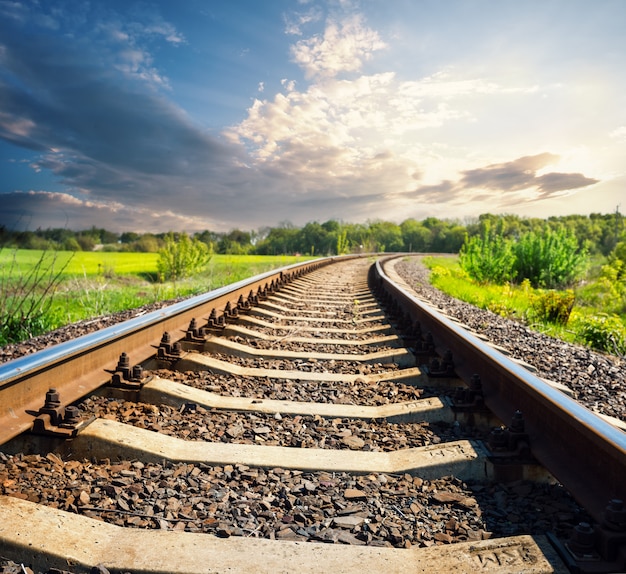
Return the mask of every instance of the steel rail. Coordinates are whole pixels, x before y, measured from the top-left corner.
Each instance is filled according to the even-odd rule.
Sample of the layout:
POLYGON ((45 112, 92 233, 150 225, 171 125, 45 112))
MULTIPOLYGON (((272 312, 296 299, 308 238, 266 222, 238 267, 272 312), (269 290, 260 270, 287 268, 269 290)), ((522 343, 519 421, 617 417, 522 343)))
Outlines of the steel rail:
POLYGON ((531 450, 536 459, 550 471, 597 521, 601 522, 605 508, 611 499, 626 500, 626 434, 574 400, 570 398, 443 315, 392 281, 384 272, 384 262, 393 258, 378 261, 372 269, 382 287, 414 321, 419 321, 422 331, 432 333, 438 353, 450 350, 453 356, 455 371, 466 382, 475 374, 480 375, 485 404, 507 425, 517 410, 521 410, 525 420, 525 431, 529 437, 531 450))
POLYGON ((126 353, 134 364, 139 364, 154 355, 160 339, 165 332, 171 333, 173 341, 182 338, 192 319, 200 320, 201 316, 208 316, 213 309, 220 314, 227 305, 236 306, 240 296, 246 299, 250 293, 269 288, 273 283, 282 279, 289 279, 341 259, 336 257, 330 257, 294 264, 249 278, 104 329, 0 365, 0 445, 32 428, 35 416, 43 405, 47 391, 52 388, 56 389, 64 406, 84 397, 107 382, 116 366, 122 353, 126 353))

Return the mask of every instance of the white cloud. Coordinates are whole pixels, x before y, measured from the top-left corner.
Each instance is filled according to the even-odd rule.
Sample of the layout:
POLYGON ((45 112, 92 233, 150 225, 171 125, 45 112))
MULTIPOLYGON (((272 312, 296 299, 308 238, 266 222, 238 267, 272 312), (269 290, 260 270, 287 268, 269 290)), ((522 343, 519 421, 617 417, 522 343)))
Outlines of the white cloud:
POLYGON ((373 53, 386 47, 376 31, 366 26, 361 16, 355 15, 340 22, 328 21, 323 36, 318 35, 308 39, 301 40, 292 46, 291 52, 293 61, 303 68, 308 78, 319 77, 333 77, 342 72, 352 72, 360 70, 364 62, 370 59, 373 53))
POLYGON ((285 33, 288 35, 293 35, 300 36, 303 34, 302 27, 308 24, 315 23, 321 21, 323 14, 321 10, 317 7, 313 7, 304 12, 298 12, 291 15, 285 15, 285 33))

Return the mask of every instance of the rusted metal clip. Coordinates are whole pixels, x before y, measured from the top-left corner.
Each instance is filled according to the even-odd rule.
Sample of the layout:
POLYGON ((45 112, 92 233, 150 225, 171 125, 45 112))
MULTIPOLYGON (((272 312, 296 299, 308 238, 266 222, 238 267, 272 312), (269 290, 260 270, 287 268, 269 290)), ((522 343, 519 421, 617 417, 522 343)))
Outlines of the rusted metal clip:
POLYGON ((421 333, 421 329, 420 334, 416 339, 414 346, 414 354, 419 358, 427 358, 435 354, 435 347, 434 340, 433 336, 431 332, 427 332, 422 338, 421 333))
POLYGON ((81 419, 81 410, 74 406, 62 406, 59 393, 56 388, 50 388, 46 393, 44 404, 39 410, 31 413, 37 417, 33 421, 32 431, 34 434, 64 438, 69 438, 75 436, 81 430, 93 421, 95 417, 88 419, 81 419))
POLYGON ((484 400, 481 377, 477 374, 473 374, 470 380, 467 387, 458 387, 455 392, 452 398, 453 402, 453 409, 463 411, 480 409, 484 408, 484 400))
POLYGON ((251 308, 251 304, 249 298, 248 299, 244 299, 243 295, 240 295, 236 305, 237 309, 241 312, 248 312, 251 308))
POLYGON ((528 435, 525 431, 525 423, 522 411, 518 410, 514 413, 510 427, 503 426, 492 429, 488 439, 488 443, 492 456, 499 457, 530 457, 530 441, 528 435))
POLYGON ((182 355, 182 348, 181 343, 177 341, 173 343, 171 341, 171 336, 168 332, 164 332, 159 346, 157 352, 157 359, 164 360, 178 360, 182 355))
POLYGON ((237 306, 233 307, 230 302, 231 301, 228 301, 225 306, 223 315, 225 319, 230 319, 230 320, 239 318, 238 317, 238 310, 237 306))
POLYGON ((112 376, 108 386, 120 389, 138 390, 153 377, 145 377, 142 366, 137 364, 131 368, 129 356, 125 353, 122 353, 119 358, 118 363, 113 371, 108 371, 112 376))
POLYGON ((208 327, 212 329, 218 329, 220 330, 225 328, 226 323, 224 315, 217 317, 217 313, 215 308, 213 308, 209 316, 208 321, 208 327))
POLYGON ((602 523, 593 525, 587 522, 581 522, 575 527, 569 540, 563 545, 555 538, 551 536, 551 540, 572 572, 577 572, 581 574, 593 574, 605 572, 626 572, 626 508, 622 499, 610 499, 602 516, 602 523))
POLYGON ((453 378, 457 377, 454 364, 452 353, 450 350, 446 350, 443 357, 436 357, 431 360, 430 364, 422 367, 422 370, 431 378, 453 378))
POLYGON ((185 340, 196 343, 203 343, 205 339, 206 335, 206 327, 199 327, 197 321, 194 317, 190 322, 188 327, 185 333, 185 340))

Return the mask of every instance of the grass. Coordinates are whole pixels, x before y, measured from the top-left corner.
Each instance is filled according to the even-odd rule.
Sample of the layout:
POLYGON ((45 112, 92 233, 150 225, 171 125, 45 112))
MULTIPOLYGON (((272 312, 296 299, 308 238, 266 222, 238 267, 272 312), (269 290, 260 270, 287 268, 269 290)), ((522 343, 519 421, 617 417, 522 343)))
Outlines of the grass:
MULTIPOLYGON (((84 319, 88 319, 161 301, 200 294, 246 278, 310 258, 306 257, 280 256, 213 255, 205 270, 195 276, 174 282, 156 283, 158 254, 152 253, 80 252, 55 252, 46 257, 46 266, 50 265, 56 270, 62 270, 59 281, 49 307, 19 335, 22 340, 84 319)), ((40 262, 42 252, 33 250, 1 250, 0 255, 0 281, 5 287, 5 293, 10 293, 10 282, 18 280, 40 262)), ((0 344, 7 343, 0 332, 0 344)))
POLYGON ((590 269, 587 280, 575 290, 575 303, 566 324, 559 324, 543 320, 538 316, 536 302, 545 294, 566 297, 567 291, 548 292, 532 288, 526 281, 520 285, 505 284, 507 285, 480 284, 469 278, 459 265, 457 257, 427 257, 422 261, 431 271, 430 277, 432 285, 451 296, 510 319, 522 321, 535 330, 568 342, 590 345, 602 350, 619 354, 623 354, 624 335, 626 331, 626 316, 615 313, 608 313, 605 305, 598 306, 598 291, 602 289, 602 283, 597 281, 599 275, 597 270, 598 262, 590 269), (594 299, 589 296, 590 292, 594 292, 594 299))

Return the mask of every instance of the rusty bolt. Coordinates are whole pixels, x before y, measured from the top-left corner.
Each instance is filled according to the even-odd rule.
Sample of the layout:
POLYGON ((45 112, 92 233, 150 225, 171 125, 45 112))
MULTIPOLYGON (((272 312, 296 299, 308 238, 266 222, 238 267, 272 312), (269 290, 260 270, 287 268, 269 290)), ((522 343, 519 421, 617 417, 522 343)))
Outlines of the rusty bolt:
POLYGON ((585 522, 580 522, 574 529, 570 543, 574 551, 583 554, 589 554, 593 552, 595 537, 595 531, 589 523, 585 522))
POLYGON ((56 389, 57 388, 50 388, 45 397, 44 409, 55 409, 61 406, 60 395, 56 389))
POLYGON ((118 371, 122 371, 126 370, 130 368, 130 362, 128 354, 124 352, 120 355, 116 369, 118 371))
POLYGON ((493 428, 488 438, 489 445, 493 448, 502 448, 508 446, 508 439, 509 433, 502 427, 493 428))
POLYGON ((523 415, 520 410, 516 410, 513 416, 512 421, 510 427, 511 431, 517 433, 523 433, 525 429, 525 423, 523 415))
POLYGON ((613 499, 609 501, 605 511, 604 517, 606 525, 609 529, 622 531, 626 530, 626 510, 624 503, 621 499, 613 499))
POLYGON ((469 387, 471 390, 478 391, 482 390, 482 384, 481 377, 477 374, 473 374, 470 379, 469 383, 469 387))
POLYGON ((80 410, 75 406, 68 406, 65 410, 65 415, 63 419, 64 426, 72 427, 76 427, 80 421, 80 410))

